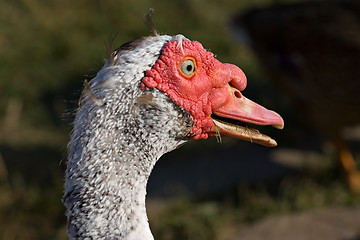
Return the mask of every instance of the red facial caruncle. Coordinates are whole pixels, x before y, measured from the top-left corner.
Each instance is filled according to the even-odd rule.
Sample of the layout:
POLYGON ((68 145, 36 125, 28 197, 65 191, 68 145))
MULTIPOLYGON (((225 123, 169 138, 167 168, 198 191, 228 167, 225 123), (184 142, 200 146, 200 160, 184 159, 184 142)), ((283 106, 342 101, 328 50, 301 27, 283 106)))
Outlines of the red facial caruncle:
POLYGON ((246 77, 242 70, 236 66, 231 64, 224 64, 217 60, 212 53, 205 50, 199 42, 186 40, 180 41, 173 40, 166 43, 162 50, 160 57, 152 68, 146 72, 141 84, 141 89, 150 88, 155 88, 167 94, 171 100, 180 106, 185 110, 190 112, 194 120, 194 125, 189 134, 192 139, 205 139, 210 135, 214 134, 215 125, 214 121, 211 117, 212 114, 225 118, 229 118, 262 125, 283 125, 283 121, 279 115, 260 106, 242 96, 241 92, 245 89, 247 82, 246 77))

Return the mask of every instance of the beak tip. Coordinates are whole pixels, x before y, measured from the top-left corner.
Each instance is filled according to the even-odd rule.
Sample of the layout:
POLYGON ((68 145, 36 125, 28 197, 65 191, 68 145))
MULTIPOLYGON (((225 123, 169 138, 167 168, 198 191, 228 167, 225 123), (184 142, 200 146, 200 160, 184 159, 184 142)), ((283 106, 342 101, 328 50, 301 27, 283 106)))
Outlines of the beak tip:
POLYGON ((284 123, 277 125, 271 125, 275 128, 281 130, 284 128, 284 123))
POLYGON ((284 127, 284 121, 282 117, 276 112, 272 110, 268 110, 271 112, 276 116, 277 120, 281 120, 279 121, 280 123, 275 124, 271 125, 275 128, 282 130, 284 127))

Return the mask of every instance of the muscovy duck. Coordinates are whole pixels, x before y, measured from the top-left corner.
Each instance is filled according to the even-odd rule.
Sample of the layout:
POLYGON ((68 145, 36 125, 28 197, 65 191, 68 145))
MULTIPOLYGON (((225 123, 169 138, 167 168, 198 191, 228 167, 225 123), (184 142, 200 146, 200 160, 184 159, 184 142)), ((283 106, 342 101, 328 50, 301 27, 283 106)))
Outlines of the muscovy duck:
POLYGON ((245 124, 270 125, 280 129, 285 125, 280 115, 259 105, 244 97, 241 92, 246 87, 247 81, 243 72, 235 65, 221 63, 198 42, 189 40, 181 35, 172 36, 155 34, 155 36, 146 37, 128 42, 113 52, 102 68, 90 82, 85 82, 75 119, 68 150, 65 190, 63 201, 67 209, 66 213, 68 220, 68 235, 70 239, 107 239, 146 240, 153 239, 148 222, 145 205, 146 187, 149 176, 157 160, 165 153, 173 150, 191 139, 204 139, 218 134, 232 136, 267 146, 276 146, 276 141, 245 124))

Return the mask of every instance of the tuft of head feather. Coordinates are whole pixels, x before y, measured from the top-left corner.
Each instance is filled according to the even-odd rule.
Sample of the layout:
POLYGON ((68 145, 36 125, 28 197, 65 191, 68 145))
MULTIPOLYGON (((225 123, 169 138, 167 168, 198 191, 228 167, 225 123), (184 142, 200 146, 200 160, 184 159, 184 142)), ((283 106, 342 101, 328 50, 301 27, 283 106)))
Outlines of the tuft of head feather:
POLYGON ((118 33, 118 32, 113 33, 115 34, 110 35, 107 42, 105 43, 108 57, 109 61, 109 64, 112 66, 114 66, 118 64, 119 59, 115 58, 116 54, 116 53, 113 49, 113 45, 118 33))
POLYGON ((145 23, 149 28, 152 32, 154 36, 158 36, 159 35, 153 23, 152 18, 152 17, 154 13, 154 9, 152 8, 150 8, 148 13, 146 14, 145 19, 145 23))

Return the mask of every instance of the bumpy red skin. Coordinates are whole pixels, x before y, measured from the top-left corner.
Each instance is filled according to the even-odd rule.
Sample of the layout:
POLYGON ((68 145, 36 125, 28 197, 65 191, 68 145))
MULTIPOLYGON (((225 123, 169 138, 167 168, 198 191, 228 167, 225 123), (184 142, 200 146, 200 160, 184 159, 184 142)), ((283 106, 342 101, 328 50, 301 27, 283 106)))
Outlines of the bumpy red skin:
POLYGON ((190 137, 194 139, 206 139, 213 125, 213 121, 210 117, 213 111, 223 106, 230 98, 228 87, 229 81, 233 87, 240 91, 244 90, 247 83, 245 75, 237 66, 230 64, 224 64, 217 60, 212 53, 205 50, 199 42, 185 40, 181 42, 175 41, 170 41, 163 47, 161 55, 151 70, 146 71, 146 75, 143 79, 141 85, 141 89, 150 88, 156 88, 165 93, 176 103, 191 114, 194 120, 194 125, 190 132, 190 137), (180 65, 190 57, 196 61, 196 73, 189 78, 181 74, 180 65))

